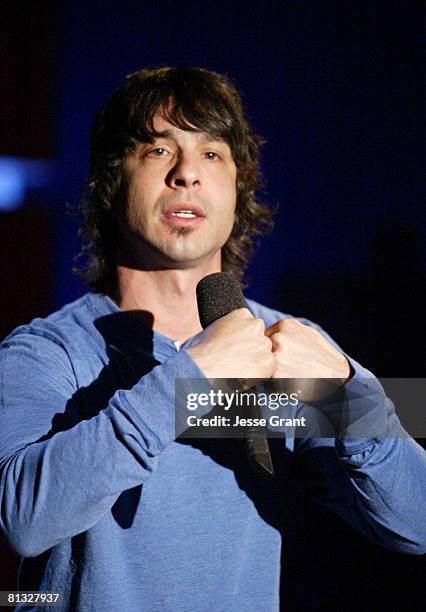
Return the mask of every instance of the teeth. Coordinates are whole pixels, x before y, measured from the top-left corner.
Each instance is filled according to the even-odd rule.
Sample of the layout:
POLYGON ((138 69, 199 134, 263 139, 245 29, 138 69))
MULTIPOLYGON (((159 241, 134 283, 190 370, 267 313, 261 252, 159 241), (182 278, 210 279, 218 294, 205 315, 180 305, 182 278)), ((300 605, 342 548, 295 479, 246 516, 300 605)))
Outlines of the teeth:
POLYGON ((184 210, 180 211, 176 211, 172 213, 172 216, 175 216, 183 218, 193 218, 197 216, 193 211, 187 210, 184 210))

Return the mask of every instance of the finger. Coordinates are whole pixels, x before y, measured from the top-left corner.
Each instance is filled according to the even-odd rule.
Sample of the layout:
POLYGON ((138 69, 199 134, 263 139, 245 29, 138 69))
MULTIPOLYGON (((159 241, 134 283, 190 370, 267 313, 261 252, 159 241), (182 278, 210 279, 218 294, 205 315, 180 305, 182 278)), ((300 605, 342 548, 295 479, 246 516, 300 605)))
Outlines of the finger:
POLYGON ((271 338, 272 335, 280 331, 280 321, 278 321, 266 329, 265 329, 264 333, 267 337, 271 338))
POLYGON ((278 350, 281 350, 284 346, 283 338, 281 334, 279 333, 273 333, 269 338, 272 344, 272 352, 274 352, 278 350))

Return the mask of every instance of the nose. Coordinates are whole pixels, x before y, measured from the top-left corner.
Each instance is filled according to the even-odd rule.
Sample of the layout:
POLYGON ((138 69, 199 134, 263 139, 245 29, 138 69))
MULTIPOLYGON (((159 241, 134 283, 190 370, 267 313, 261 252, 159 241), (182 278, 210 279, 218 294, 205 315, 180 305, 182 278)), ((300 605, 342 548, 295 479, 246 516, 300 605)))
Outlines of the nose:
POLYGON ((183 187, 188 188, 198 187, 200 184, 200 169, 196 159, 188 154, 180 154, 175 164, 168 176, 168 182, 170 187, 175 188, 183 187))

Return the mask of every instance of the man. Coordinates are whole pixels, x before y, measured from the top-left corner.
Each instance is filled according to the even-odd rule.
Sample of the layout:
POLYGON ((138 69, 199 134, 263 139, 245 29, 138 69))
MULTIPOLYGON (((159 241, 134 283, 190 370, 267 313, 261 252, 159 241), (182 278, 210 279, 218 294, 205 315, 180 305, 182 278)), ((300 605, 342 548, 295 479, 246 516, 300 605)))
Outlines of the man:
POLYGON ((83 238, 89 262, 84 274, 93 291, 45 319, 18 328, 4 342, 0 354, 3 391, 1 442, 1 529, 13 549, 22 557, 18 588, 62 593, 62 610, 270 611, 279 609, 281 540, 288 536, 284 517, 300 486, 374 540, 393 550, 418 554, 426 549, 424 517, 418 514, 425 491, 424 453, 412 439, 400 436, 400 424, 377 381, 309 322, 300 322, 251 301, 202 330, 198 314, 195 289, 199 279, 224 269, 240 279, 251 252, 251 238, 270 222, 268 209, 256 202, 258 140, 245 119, 237 92, 226 77, 201 69, 163 69, 134 72, 99 112, 92 133, 90 174, 85 192, 83 238), (175 382, 176 378, 340 378, 352 406, 359 404, 359 390, 375 397, 370 413, 374 418, 370 437, 308 438, 270 441, 276 476, 271 482, 262 481, 249 468, 240 447, 233 440, 175 440, 175 382))

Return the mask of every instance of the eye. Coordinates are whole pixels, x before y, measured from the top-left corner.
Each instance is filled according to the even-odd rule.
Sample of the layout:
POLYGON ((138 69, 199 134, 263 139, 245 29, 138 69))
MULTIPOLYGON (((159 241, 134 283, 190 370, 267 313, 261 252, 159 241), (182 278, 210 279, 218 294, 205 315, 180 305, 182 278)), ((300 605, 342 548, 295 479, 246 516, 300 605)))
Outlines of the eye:
POLYGON ((149 159, 164 159, 170 155, 170 150, 165 147, 153 147, 155 148, 145 150, 143 154, 142 153, 142 157, 146 157, 149 159))
POLYGON ((206 158, 211 160, 220 159, 220 156, 215 152, 211 151, 207 151, 205 154, 206 158))
POLYGON ((158 157, 163 157, 169 152, 163 147, 156 147, 156 148, 149 150, 146 154, 147 156, 158 157))

